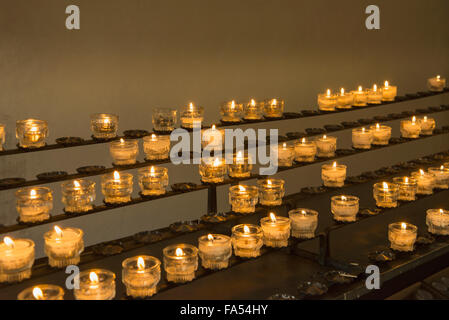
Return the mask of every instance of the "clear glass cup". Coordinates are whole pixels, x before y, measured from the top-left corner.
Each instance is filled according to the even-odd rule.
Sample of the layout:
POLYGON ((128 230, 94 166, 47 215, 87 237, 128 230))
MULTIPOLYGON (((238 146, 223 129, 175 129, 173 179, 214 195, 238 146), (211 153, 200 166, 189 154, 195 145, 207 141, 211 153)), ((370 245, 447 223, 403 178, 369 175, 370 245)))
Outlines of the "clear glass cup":
POLYGON ((108 270, 102 269, 88 269, 90 270, 83 271, 79 273, 79 288, 74 288, 74 295, 76 300, 111 300, 115 298, 116 290, 115 277, 114 273, 108 270))
POLYGON ((283 117, 284 107, 285 103, 283 99, 279 98, 272 98, 274 99, 269 99, 264 101, 263 108, 264 117, 267 118, 281 118, 283 117))
POLYGON ((47 284, 41 284, 36 286, 30 287, 20 292, 17 297, 18 300, 63 300, 64 294, 64 290, 60 287, 55 285, 47 284))
POLYGON ((105 198, 105 202, 110 204, 114 204, 125 203, 131 201, 131 196, 133 189, 133 175, 129 173, 123 173, 117 174, 117 171, 113 172, 115 173, 103 175, 101 184, 102 186, 102 192, 105 198))
POLYGON ((53 195, 51 189, 44 187, 28 187, 20 189, 15 193, 16 201, 16 209, 19 214, 19 218, 21 222, 28 223, 35 223, 39 222, 44 221, 50 218, 50 212, 53 207, 53 195))
POLYGON ((177 110, 172 108, 154 108, 153 110, 152 119, 153 129, 158 132, 165 132, 167 133, 172 131, 175 129, 177 121, 177 110))
POLYGON ((288 212, 289 217, 291 221, 291 233, 292 237, 302 239, 309 239, 315 237, 315 231, 317 227, 318 223, 318 212, 314 210, 310 209, 302 208, 296 208, 288 212))
POLYGON ((47 122, 43 120, 31 119, 27 119, 25 120, 20 120, 16 122, 16 137, 19 141, 19 146, 22 148, 40 148, 45 146, 45 141, 49 134, 48 126, 47 122))
POLYGON ((241 224, 235 225, 232 229, 232 235, 231 239, 234 250, 234 255, 244 258, 254 258, 260 256, 260 250, 263 245, 263 232, 261 227, 255 225, 249 224, 241 224))
POLYGON ((99 139, 109 139, 117 137, 118 125, 119 117, 114 114, 101 113, 91 114, 91 130, 94 138, 99 139))
POLYGON ((281 179, 264 179, 262 180, 258 180, 257 183, 259 190, 259 200, 261 205, 268 206, 278 206, 282 204, 282 199, 285 194, 285 186, 284 188, 285 181, 281 179))
POLYGON ((143 298, 153 296, 157 291, 157 285, 161 278, 161 270, 160 268, 161 264, 160 260, 154 257, 145 255, 126 258, 122 263, 122 281, 126 288, 126 294, 134 298, 143 298))
POLYGON ((139 180, 139 185, 141 190, 141 194, 147 196, 156 196, 161 195, 166 193, 166 187, 168 186, 169 178, 168 173, 168 169, 163 167, 154 167, 150 167, 142 168, 138 170, 139 180))
POLYGON ((199 255, 202 261, 202 266, 207 269, 217 270, 227 268, 229 264, 229 259, 232 254, 232 249, 231 238, 225 235, 217 234, 210 234, 199 237, 198 241, 199 247, 199 255))
POLYGON ((164 267, 167 277, 167 281, 177 283, 183 283, 192 281, 195 277, 195 272, 198 267, 198 249, 190 244, 177 244, 168 246, 163 249, 164 260, 164 267))
POLYGON ((255 207, 258 201, 258 197, 259 191, 257 187, 255 186, 240 185, 236 185, 229 188, 229 203, 231 204, 233 212, 244 214, 255 213, 255 207))
POLYGON ((139 153, 139 147, 137 139, 121 139, 114 141, 110 142, 110 153, 112 157, 114 165, 131 165, 136 163, 136 160, 139 153))
POLYGON ((93 203, 96 198, 95 182, 85 179, 79 179, 77 180, 69 181, 62 183, 61 187, 62 189, 62 201, 65 206, 64 211, 74 213, 81 212, 86 212, 93 209, 93 203))

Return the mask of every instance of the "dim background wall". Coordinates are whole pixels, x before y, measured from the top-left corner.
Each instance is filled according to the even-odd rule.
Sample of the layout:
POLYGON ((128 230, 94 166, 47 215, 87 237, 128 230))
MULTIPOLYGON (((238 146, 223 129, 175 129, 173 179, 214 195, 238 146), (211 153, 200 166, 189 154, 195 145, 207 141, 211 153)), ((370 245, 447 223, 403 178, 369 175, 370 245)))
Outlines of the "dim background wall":
MULTIPOLYGON (((341 87, 352 89, 359 85, 368 86, 388 80, 399 86, 399 94, 425 90, 426 79, 437 74, 449 77, 449 0, 370 1, 350 0, 331 1, 269 0, 175 0, 18 0, 12 1, 0 0, 0 122, 7 125, 7 147, 12 148, 16 144, 14 129, 16 120, 32 117, 48 120, 51 140, 63 136, 89 137, 89 114, 99 112, 111 112, 120 115, 120 132, 127 129, 152 129, 151 118, 152 108, 158 106, 179 108, 191 100, 205 107, 206 123, 218 122, 218 106, 224 100, 233 98, 244 101, 250 98, 284 97, 287 111, 316 108, 316 93, 329 89, 337 90, 341 87), (381 30, 368 31, 365 27, 365 7, 371 4, 379 5, 381 13, 381 30), (70 31, 65 28, 65 8, 72 3, 81 9, 81 30, 70 31)), ((141 229, 165 226, 170 221, 199 217, 204 212, 206 197, 199 193, 190 200, 186 197, 169 199, 170 209, 166 205, 167 201, 158 201, 147 206, 131 206, 118 212, 115 228, 101 228, 101 214, 76 222, 77 226, 97 231, 85 244, 113 239, 136 231, 136 212, 142 212, 141 229), (128 229, 126 215, 133 219, 134 226, 128 229), (143 215, 149 210, 155 215, 143 215)), ((0 162, 0 178, 21 175, 30 179, 37 173, 54 169, 73 171, 77 167, 90 164, 110 165, 111 161, 105 145, 5 157, 0 162)), ((0 193, 1 218, 9 223, 16 220, 13 191, 0 193)), ((172 168, 171 182, 190 181, 197 171, 188 168, 172 168)), ((415 153, 412 146, 405 145, 389 162, 403 160, 415 153)), ((49 226, 43 226, 22 234, 37 240, 49 226)), ((59 182, 50 186, 56 190, 55 214, 61 213, 59 182)), ((296 127, 288 127, 289 131, 303 130, 311 124, 301 119, 296 127)), ((311 170, 301 185, 318 184, 319 176, 313 181, 311 170)), ((365 157, 367 167, 378 167, 377 157, 365 157)), ((336 119, 312 125, 319 126, 344 120, 340 114, 336 119)), ((448 100, 436 97, 429 100, 433 105, 448 100)), ((380 113, 396 112, 384 107, 380 113)), ((362 116, 377 114, 373 109, 362 116)), ((440 124, 449 121, 447 114, 440 124)), ((361 117, 347 115, 355 120, 361 117)), ((291 180, 298 177, 291 173, 291 180)), ((100 202, 102 197, 97 187, 100 202)))

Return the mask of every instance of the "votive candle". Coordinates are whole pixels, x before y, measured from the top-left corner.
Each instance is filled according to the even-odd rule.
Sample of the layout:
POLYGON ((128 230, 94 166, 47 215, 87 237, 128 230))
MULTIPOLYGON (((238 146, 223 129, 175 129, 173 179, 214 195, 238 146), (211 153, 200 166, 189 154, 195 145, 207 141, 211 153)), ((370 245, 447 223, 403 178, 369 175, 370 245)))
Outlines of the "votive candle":
POLYGON ((394 101, 397 94, 397 86, 394 86, 390 85, 388 81, 385 81, 384 86, 382 90, 382 101, 394 101))
POLYGON ((404 222, 400 223, 393 223, 389 225, 388 230, 388 236, 390 243, 390 247, 394 250, 407 252, 408 251, 413 251, 417 235, 417 230, 418 228, 414 225, 407 223, 404 222))
POLYGON ((164 160, 169 158, 170 148, 170 135, 162 135, 150 134, 152 135, 143 137, 143 147, 145 154, 145 159, 150 161, 155 160, 164 160))
POLYGON ((400 124, 400 128, 401 134, 403 138, 410 138, 414 139, 419 138, 420 132, 421 132, 421 128, 420 124, 416 121, 416 117, 414 115, 411 120, 402 120, 400 124))
POLYGON ((397 207, 397 202, 399 195, 399 186, 395 184, 386 182, 379 183, 375 183, 373 187, 373 195, 375 200, 378 207, 388 208, 392 208, 397 207))
POLYGON ((261 205, 268 206, 278 206, 282 204, 282 199, 285 193, 284 180, 280 179, 264 179, 262 180, 258 180, 257 182, 259 190, 259 200, 261 205))
POLYGON ((250 177, 252 168, 253 166, 248 155, 243 154, 243 153, 244 152, 240 151, 233 157, 233 162, 228 164, 227 163, 228 169, 228 173, 230 177, 235 178, 243 178, 250 177))
POLYGON ((291 220, 287 217, 277 216, 273 213, 270 213, 268 217, 265 217, 260 220, 261 227, 263 232, 263 241, 265 246, 272 247, 284 247, 288 246, 288 240, 290 236, 291 224, 291 220))
POLYGON ((275 98, 273 99, 265 100, 263 108, 264 117, 267 118, 281 118, 283 117, 284 105, 284 100, 279 98, 275 98))
POLYGON ((416 179, 417 185, 417 189, 416 194, 424 195, 428 195, 433 194, 434 185, 434 181, 435 179, 433 175, 424 171, 424 170, 420 169, 419 171, 413 172, 411 174, 412 178, 416 179))
POLYGON ((191 101, 188 106, 184 107, 181 113, 181 127, 187 129, 193 129, 194 125, 198 125, 200 128, 204 117, 204 107, 194 105, 191 101))
POLYGON ((164 261, 164 268, 166 272, 167 276, 167 281, 177 283, 183 283, 191 281, 195 278, 195 272, 198 267, 198 249, 190 244, 174 244, 176 245, 171 245, 163 249, 164 261))
POLYGON ((446 85, 446 79, 441 77, 440 75, 435 76, 437 77, 429 78, 427 82, 428 88, 431 92, 443 92, 446 85))
POLYGON ((41 284, 36 286, 30 287, 20 292, 17 297, 18 300, 63 300, 64 294, 64 290, 60 286, 48 284, 41 284))
POLYGON ((91 130, 94 138, 99 139, 109 139, 114 138, 117 136, 119 116, 112 114, 101 113, 91 114, 91 130))
POLYGON ((354 148, 357 149, 371 149, 371 145, 373 140, 373 132, 369 129, 367 129, 364 127, 360 128, 354 128, 352 131, 352 143, 354 148))
POLYGON ((226 173, 227 169, 225 162, 222 158, 217 157, 213 158, 212 157, 208 158, 202 158, 199 166, 199 170, 201 177, 202 182, 207 183, 220 183, 224 181, 224 177, 226 173))
POLYGON ((226 123, 237 123, 241 122, 241 118, 243 109, 242 104, 238 103, 234 100, 230 101, 228 101, 222 104, 220 110, 221 117, 221 121, 226 123))
POLYGON ((95 182, 85 179, 79 179, 62 183, 61 187, 62 189, 62 201, 65 205, 64 210, 66 212, 73 213, 86 212, 92 210, 94 200, 96 199, 95 182))
POLYGON ((355 196, 349 195, 339 195, 331 197, 331 210, 333 217, 336 221, 347 222, 351 222, 356 221, 356 217, 359 211, 359 198, 355 196))
POLYGON ((335 156, 335 152, 337 147, 337 138, 332 136, 322 135, 324 136, 320 138, 315 141, 317 149, 317 157, 326 158, 330 158, 335 156))
POLYGON ((309 239, 315 237, 315 231, 317 227, 318 223, 318 212, 314 210, 310 209, 302 208, 296 208, 288 212, 289 217, 291 221, 291 233, 292 237, 302 239, 309 239))
POLYGON ((337 164, 336 162, 333 162, 333 164, 326 164, 322 165, 321 175, 325 187, 342 187, 344 186, 344 182, 346 178, 346 173, 347 169, 346 165, 337 164))
POLYGON ((125 203, 131 201, 131 196, 133 189, 133 175, 129 173, 120 173, 117 171, 115 171, 111 174, 107 174, 102 176, 102 183, 101 181, 102 188, 102 192, 105 197, 105 202, 112 204, 125 203))
POLYGON ((435 119, 425 116, 422 118, 418 119, 419 124, 421 128, 421 130, 420 134, 425 136, 432 135, 436 125, 435 120, 435 119))
POLYGON ((337 105, 337 95, 333 94, 332 94, 330 89, 327 89, 326 93, 324 93, 318 94, 318 102, 319 110, 324 111, 335 111, 335 109, 337 105))
POLYGON ((116 293, 115 290, 116 287, 115 282, 115 274, 109 270, 101 269, 91 269, 84 271, 80 272, 79 277, 79 288, 74 288, 74 295, 76 300, 110 300, 114 299, 116 293))
POLYGON ((53 207, 53 195, 51 189, 44 187, 30 187, 20 189, 15 193, 16 201, 16 209, 19 214, 19 218, 21 222, 28 223, 33 223, 40 222, 46 220, 50 218, 50 212, 53 207))
POLYGON ((210 234, 199 237, 198 241, 199 255, 201 259, 202 266, 207 269, 217 270, 227 268, 229 264, 229 259, 232 254, 232 248, 231 239, 229 236, 218 234, 210 234))
POLYGON ((344 88, 340 88, 340 93, 337 97, 337 103, 336 108, 339 109, 351 109, 354 100, 353 96, 351 92, 345 92, 344 88))
POLYGON ((140 256, 136 256, 125 259, 122 263, 122 281, 126 288, 126 294, 131 297, 136 298, 143 298, 153 296, 157 291, 157 285, 161 278, 160 260, 154 257, 146 255, 142 255, 140 256))
POLYGON ((80 254, 84 251, 83 230, 76 228, 61 228, 55 225, 53 230, 47 231, 44 235, 45 246, 44 249, 49 259, 49 264, 51 267, 62 268, 71 265, 77 265, 80 260, 80 254))
POLYGON ((370 126, 370 129, 373 135, 373 139, 372 144, 375 145, 388 145, 391 137, 391 134, 392 128, 388 126, 377 123, 376 125, 372 126, 370 126))
POLYGON ((9 282, 7 283, 18 282, 31 277, 31 269, 33 265, 35 256, 35 245, 33 241, 28 239, 13 239, 9 237, 4 237, 3 241, 0 245, 0 283, 9 282))
POLYGON ((138 140, 134 139, 126 140, 122 138, 118 140, 110 142, 110 153, 113 160, 114 165, 131 165, 136 163, 137 156, 139 152, 138 140))
POLYGON ((142 168, 138 170, 139 180, 139 185, 141 190, 141 194, 145 196, 158 196, 166 193, 166 187, 168 186, 169 178, 168 173, 168 169, 163 167, 156 167, 152 166, 150 167, 142 168))
POLYGON ((241 224, 235 225, 232 229, 232 235, 231 239, 234 250, 234 255, 244 258, 254 258, 260 256, 260 249, 263 244, 263 232, 261 227, 255 225, 247 224, 241 224))
POLYGON ((315 156, 317 152, 317 147, 314 141, 306 141, 306 138, 302 138, 301 140, 296 142, 295 145, 294 149, 295 153, 295 161, 300 162, 312 162, 315 160, 315 156))
POLYGON ((433 234, 440 235, 449 235, 449 211, 442 209, 428 209, 426 212, 426 224, 428 227, 428 231, 433 234))
POLYGON ((448 168, 443 165, 439 167, 430 167, 429 166, 428 171, 434 178, 434 188, 439 189, 448 189, 449 187, 449 168, 448 168))
POLYGON ((353 96, 353 101, 352 105, 358 107, 362 107, 367 106, 367 92, 364 90, 363 90, 362 86, 359 86, 357 91, 353 91, 351 92, 353 96))
POLYGON ((232 208, 232 211, 237 213, 244 214, 255 213, 255 207, 258 201, 258 196, 259 192, 257 187, 255 186, 242 185, 237 185, 229 187, 229 202, 232 208))
POLYGON ((243 119, 248 120, 258 120, 262 119, 263 115, 263 111, 261 103, 257 103, 255 99, 251 99, 249 102, 244 105, 243 112, 243 119))
POLYGON ((405 201, 412 201, 416 200, 417 182, 414 178, 411 178, 406 176, 404 177, 397 177, 393 178, 393 183, 394 183, 399 186, 399 191, 398 200, 405 201))
POLYGON ((376 84, 374 84, 372 88, 367 90, 367 103, 370 104, 381 104, 383 95, 381 89, 378 89, 376 84))
POLYGON ((49 134, 47 122, 43 120, 31 119, 24 120, 20 120, 16 122, 16 136, 19 141, 19 146, 22 148, 40 148, 45 146, 45 141, 49 134))

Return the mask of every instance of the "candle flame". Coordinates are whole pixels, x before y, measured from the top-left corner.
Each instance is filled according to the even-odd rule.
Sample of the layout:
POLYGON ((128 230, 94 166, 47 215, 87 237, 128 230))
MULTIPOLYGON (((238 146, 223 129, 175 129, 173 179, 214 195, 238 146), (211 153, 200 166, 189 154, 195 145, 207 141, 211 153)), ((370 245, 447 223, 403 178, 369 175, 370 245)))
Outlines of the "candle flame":
POLYGON ((154 166, 151 166, 150 171, 151 174, 154 174, 155 173, 155 169, 154 166))
POLYGON ((271 180, 267 180, 267 185, 269 186, 273 185, 272 184, 271 180))
POLYGON ((219 166, 221 162, 219 158, 218 157, 214 159, 213 166, 215 167, 219 166))
POLYGON ((285 143, 283 143, 283 149, 286 149, 287 148, 287 144, 285 143))
POLYGON ((154 141, 158 140, 157 139, 157 136, 153 133, 151 136, 151 140, 154 141))
POLYGON ((32 293, 33 295, 36 300, 43 300, 44 298, 42 290, 38 287, 34 287, 32 293))
POLYGON ((301 213, 304 215, 306 215, 307 212, 305 210, 301 210, 301 213))
POLYGON ((63 233, 61 228, 57 226, 54 226, 54 229, 58 237, 62 237, 62 235, 63 233))
POLYGON ((251 106, 255 106, 256 103, 254 99, 251 99, 251 103, 250 101, 251 106))
POLYGON ((192 112, 194 108, 194 106, 192 102, 190 102, 189 105, 189 111, 191 111, 192 112))
POLYGON ((427 122, 427 118, 428 120, 427 116, 424 116, 423 121, 426 122, 427 122))
POLYGON ((419 171, 421 176, 425 175, 424 174, 424 172, 421 168, 419 171))
POLYGON ((413 116, 412 119, 412 123, 415 123, 416 121, 416 116, 413 116))
POLYGON ((111 121, 110 120, 108 117, 104 119, 104 123, 107 124, 111 121))
POLYGON ((331 90, 329 89, 328 88, 326 94, 328 98, 331 94, 331 90))
POLYGON ((336 168, 337 164, 337 162, 333 162, 332 167, 335 168, 336 168))
POLYGON ((377 130, 378 129, 380 129, 380 124, 378 122, 376 125, 377 130))
POLYGON ((246 188, 244 186, 240 185, 238 185, 239 189, 241 192, 246 191, 246 188))
POLYGON ((142 257, 138 257, 137 262, 137 266, 139 270, 141 270, 145 269, 145 262, 143 258, 142 257))
POLYGON ((120 138, 120 143, 123 144, 124 144, 125 140, 122 138, 120 138))
POLYGON ((375 83, 373 86, 373 91, 376 92, 377 92, 377 86, 375 83))
POLYGON ((14 242, 11 237, 5 236, 7 237, 4 237, 3 241, 5 244, 7 246, 11 248, 15 247, 14 246, 14 242))
POLYGON ((274 106, 272 105, 277 105, 277 99, 272 99, 271 105, 274 106))
POLYGON ((270 220, 273 222, 276 222, 276 217, 274 213, 270 213, 269 216, 270 216, 270 220))
POLYGON ((215 124, 213 125, 212 125, 211 129, 212 127, 212 131, 213 130, 217 129, 216 128, 215 124))
POLYGON ((401 223, 401 228, 402 230, 406 230, 407 226, 406 223, 401 223))
POLYGON ((437 80, 440 80, 440 75, 437 75, 437 80))
POLYGON ((74 184, 75 188, 80 188, 81 187, 80 183, 76 180, 74 180, 74 184))
POLYGON ((440 209, 440 213, 443 214, 444 212, 444 210, 442 209, 440 209))
POLYGON ((38 131, 38 127, 34 126, 33 125, 30 129, 31 132, 37 132, 38 131))
POLYGON ((306 140, 305 138, 301 138, 303 139, 301 140, 303 144, 307 141, 306 140))
POLYGON ((341 96, 344 96, 345 92, 344 88, 340 88, 342 89, 340 90, 341 96))
POLYGON ((323 135, 323 140, 326 140, 327 139, 327 135, 323 135))
POLYGON ((365 127, 362 127, 362 131, 364 134, 365 130, 365 127))
POLYGON ((31 197, 35 197, 36 195, 37 194, 35 189, 33 189, 30 191, 30 195, 31 197))
POLYGON ((404 180, 405 183, 408 183, 409 182, 409 178, 407 177, 405 177, 404 180))
POLYGON ((388 88, 389 86, 389 82, 387 81, 385 81, 385 88, 388 88))
POLYGON ((363 88, 362 90, 362 86, 359 86, 358 89, 359 92, 362 92, 363 88))
POLYGON ((91 283, 95 284, 99 282, 99 280, 98 275, 94 272, 90 272, 89 277, 89 278, 91 282, 91 283))
POLYGON ((233 99, 231 102, 231 109, 234 109, 235 107, 235 102, 233 99))
POLYGON ((388 183, 387 182, 383 182, 383 188, 386 190, 388 190, 388 183))
POLYGON ((214 239, 213 235, 212 234, 208 234, 208 236, 207 236, 209 241, 213 241, 214 239))
POLYGON ((440 170, 444 170, 444 165, 441 165, 440 170))
POLYGON ((118 171, 114 171, 113 174, 114 180, 120 180, 120 175, 118 171))
POLYGON ((347 197, 345 196, 341 196, 341 200, 343 201, 346 201, 347 199, 347 197))
POLYGON ((236 156, 236 161, 242 161, 243 159, 243 155, 242 151, 239 151, 236 156))
POLYGON ((175 255, 179 257, 184 255, 184 253, 182 249, 181 248, 177 248, 175 252, 175 255))
POLYGON ((244 228, 244 233, 250 233, 250 230, 248 226, 246 225, 245 224, 243 230, 244 228))

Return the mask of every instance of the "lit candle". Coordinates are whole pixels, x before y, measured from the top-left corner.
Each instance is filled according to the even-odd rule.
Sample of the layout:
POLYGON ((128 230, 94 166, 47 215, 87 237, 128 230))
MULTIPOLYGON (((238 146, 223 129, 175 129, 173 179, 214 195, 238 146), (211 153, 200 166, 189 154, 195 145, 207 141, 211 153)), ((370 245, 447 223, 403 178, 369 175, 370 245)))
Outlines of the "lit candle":
POLYGON ((319 110, 324 111, 335 111, 335 109, 337 105, 337 96, 333 94, 332 94, 330 89, 327 89, 326 93, 324 93, 318 94, 318 102, 319 110))
POLYGON ((443 165, 439 167, 432 167, 428 168, 428 172, 434 177, 434 183, 433 187, 437 189, 448 189, 449 187, 449 168, 448 168, 443 165))
POLYGON ((397 207, 397 202, 399 195, 399 187, 398 185, 386 182, 381 182, 383 183, 378 183, 374 184, 373 189, 373 195, 375 200, 378 207, 389 208, 397 207))
POLYGON ((227 171, 227 167, 222 159, 217 157, 213 158, 211 157, 209 158, 202 158, 199 166, 199 170, 201 177, 202 182, 207 183, 220 183, 224 181, 224 177, 227 171))
POLYGON ((353 91, 351 92, 353 96, 353 101, 352 105, 358 107, 362 107, 367 106, 367 93, 363 90, 362 86, 359 86, 357 91, 353 91))
POLYGON ((278 206, 282 204, 282 199, 285 193, 284 180, 280 179, 265 179, 263 180, 258 180, 257 183, 259 190, 259 200, 261 205, 268 206, 278 206))
POLYGON ((337 138, 332 136, 322 135, 324 136, 320 138, 315 141, 317 149, 317 157, 326 158, 330 158, 335 156, 335 152, 337 147, 337 138))
POLYGON ((138 140, 132 139, 134 140, 125 140, 121 138, 120 140, 110 142, 110 153, 113 159, 114 165, 131 165, 136 163, 136 159, 139 152, 138 140))
POLYGON ((158 196, 166 193, 166 188, 169 182, 168 169, 163 167, 157 167, 151 166, 150 168, 146 167, 138 170, 138 177, 139 184, 141 191, 141 195, 148 196, 158 196))
POLYGON ((31 287, 24 290, 20 292, 17 298, 19 300, 63 300, 64 294, 64 290, 60 287, 55 285, 47 284, 43 284, 31 287))
POLYGON ((412 201, 416 200, 417 182, 414 178, 404 177, 396 177, 392 179, 394 183, 399 186, 399 191, 398 200, 405 201, 412 201))
POLYGON ((203 268, 215 270, 227 268, 229 263, 229 259, 232 255, 232 251, 231 238, 227 236, 219 234, 210 234, 199 237, 198 241, 199 245, 199 255, 201 258, 203 268))
POLYGON ((265 100, 263 108, 265 118, 275 118, 275 119, 284 117, 283 116, 284 106, 284 100, 279 98, 265 100))
POLYGON ((433 194, 434 182, 434 177, 432 174, 425 172, 421 169, 419 171, 411 173, 412 178, 416 179, 417 185, 417 189, 416 193, 419 194, 424 195, 428 195, 433 194))
POLYGON ((355 196, 347 195, 339 195, 331 197, 331 210, 333 217, 336 221, 347 222, 351 222, 356 221, 356 217, 359 211, 359 198, 355 196))
POLYGON ((242 185, 237 185, 229 187, 229 202, 232 207, 232 211, 237 213, 244 214, 255 213, 255 207, 258 201, 258 194, 259 192, 257 186, 252 186, 242 185))
POLYGON ((0 125, 0 151, 3 151, 4 149, 5 139, 6 135, 5 130, 5 125, 1 124, 0 125))
POLYGON ((224 140, 224 130, 222 129, 217 129, 215 125, 211 125, 213 126, 209 129, 203 130, 202 133, 202 147, 204 148, 221 150, 223 148, 224 140))
POLYGON ((241 224, 239 225, 235 225, 232 229, 232 235, 231 239, 234 250, 234 255, 244 258, 254 258, 260 256, 260 249, 263 244, 263 234, 262 229, 258 226, 249 224, 247 225, 241 224))
POLYGON ((277 147, 278 161, 278 166, 283 167, 291 167, 293 163, 294 155, 295 157, 294 149, 294 145, 283 142, 282 147, 276 146, 274 147, 277 147))
POLYGON ((183 283, 191 281, 195 278, 195 272, 198 267, 198 249, 192 245, 186 244, 179 244, 177 245, 171 245, 163 249, 164 261, 164 268, 166 272, 167 276, 167 281, 177 283, 183 283))
POLYGON ((241 122, 241 118, 243 109, 242 104, 238 103, 234 100, 223 103, 221 106, 220 112, 221 116, 221 121, 224 123, 237 123, 241 122))
POLYGON ((50 218, 50 212, 53 207, 53 197, 52 192, 49 188, 45 187, 36 187, 34 188, 26 188, 20 189, 15 193, 16 201, 16 208, 19 214, 19 218, 21 222, 28 223, 34 223, 44 221, 50 218))
POLYGON ((401 134, 403 138, 414 138, 412 139, 419 138, 419 136, 421 131, 421 127, 419 123, 416 121, 416 117, 414 115, 411 120, 403 120, 401 121, 400 128, 401 134))
POLYGON ((301 140, 296 142, 295 145, 294 149, 295 155, 295 161, 300 162, 312 162, 315 160, 315 156, 317 152, 317 148, 315 142, 311 141, 307 141, 305 140, 307 139, 303 138, 301 140))
POLYGON ((61 185, 62 191, 62 201, 65 205, 64 209, 66 213, 67 212, 73 213, 86 212, 92 210, 93 206, 93 202, 96 198, 95 186, 95 182, 88 180, 84 179, 80 179, 66 182, 61 185))
POLYGON ((201 124, 204 118, 204 108, 200 106, 195 106, 191 101, 188 106, 184 107, 183 111, 181 113, 181 127, 187 129, 193 129, 195 123, 199 124, 199 127, 201 127, 201 124))
POLYGON ((342 187, 344 186, 344 182, 346 178, 346 173, 347 167, 344 165, 339 165, 338 166, 336 162, 333 162, 333 164, 326 164, 322 165, 321 175, 325 187, 342 187))
POLYGON ((117 134, 118 128, 118 123, 119 117, 114 114, 110 114, 99 113, 91 115, 91 129, 94 138, 99 139, 108 139, 115 138, 117 134))
POLYGON ((152 135, 143 137, 143 146, 145 154, 145 158, 147 161, 168 159, 170 150, 170 135, 162 135, 150 134, 152 135))
POLYGON ((367 90, 367 103, 370 104, 381 104, 383 95, 382 94, 382 90, 380 90, 378 89, 376 84, 374 84, 372 88, 367 90))
POLYGON ((371 144, 373 140, 373 132, 369 129, 367 129, 364 127, 360 128, 354 128, 352 131, 352 139, 353 147, 356 149, 369 149, 371 148, 371 144))
POLYGON ((123 173, 121 174, 117 171, 115 171, 111 174, 107 174, 102 176, 102 192, 105 197, 105 202, 110 204, 125 203, 131 201, 131 196, 133 189, 133 175, 129 173, 123 173))
POLYGON ((48 126, 47 122, 43 120, 31 119, 27 119, 25 120, 20 120, 16 122, 16 136, 19 141, 19 146, 22 148, 40 148, 45 146, 45 141, 48 136, 48 126))
POLYGON ((151 256, 144 255, 142 256, 136 256, 125 259, 122 263, 122 281, 126 288, 126 294, 131 297, 136 298, 143 298, 153 296, 157 291, 157 285, 161 278, 160 260, 151 256))
POLYGON ((390 246, 393 250, 402 251, 413 251, 414 245, 417 235, 417 227, 411 224, 402 222, 403 223, 393 223, 389 225, 388 230, 388 237, 390 242, 390 246))
POLYGON ((21 281, 30 277, 35 255, 35 245, 33 241, 28 239, 13 239, 9 237, 4 237, 3 241, 0 245, 0 283, 7 282, 16 282, 21 281))
POLYGON ((263 112, 261 104, 256 102, 255 99, 251 99, 244 107, 244 114, 243 118, 246 120, 258 120, 262 119, 263 115, 263 112))
POLYGON ((423 118, 417 120, 421 128, 420 134, 425 136, 432 135, 436 125, 435 120, 435 119, 426 117, 425 115, 423 118))
POLYGON ((340 93, 337 97, 337 104, 336 108, 339 109, 351 109, 354 100, 353 96, 351 92, 345 92, 344 88, 341 88, 340 93))
POLYGON ((397 94, 397 86, 391 86, 388 81, 385 81, 384 86, 382 92, 382 101, 394 101, 397 94))
POLYGON ((391 134, 392 128, 388 126, 377 123, 375 126, 370 126, 370 129, 372 133, 373 137, 372 145, 388 145, 391 137, 391 134))
POLYGON ((154 131, 161 133, 169 133, 173 131, 177 122, 177 110, 170 108, 154 108, 152 116, 152 122, 154 131))
POLYGON ((244 155, 240 150, 233 158, 233 163, 227 164, 229 173, 229 176, 233 178, 243 178, 250 177, 252 168, 252 164, 248 155, 244 155))
POLYGON ((315 231, 317 227, 318 223, 318 212, 314 210, 310 209, 302 208, 298 208, 289 211, 288 214, 291 221, 291 233, 292 237, 302 239, 309 239, 315 237, 315 231))
POLYGON ((114 299, 116 293, 115 290, 115 275, 113 272, 103 269, 91 269, 79 273, 79 288, 75 287, 74 291, 74 295, 77 300, 110 300, 114 299))
POLYGON ((263 232, 263 241, 266 246, 271 247, 284 247, 288 246, 288 240, 290 236, 291 224, 290 219, 286 217, 277 216, 273 213, 270 213, 268 217, 265 217, 260 220, 261 227, 263 232))
POLYGON ((443 92, 446 85, 446 79, 441 77, 440 75, 435 76, 437 77, 429 78, 427 82, 428 88, 428 89, 433 92, 443 92))
POLYGON ((44 234, 45 245, 44 249, 49 259, 49 265, 53 267, 62 268, 71 265, 77 265, 80 260, 80 254, 84 251, 83 230, 76 228, 66 228, 62 229, 54 225, 54 229, 49 231, 44 234))
POLYGON ((428 209, 426 212, 426 224, 428 227, 428 231, 433 234, 440 235, 449 235, 449 211, 442 209, 428 209))

